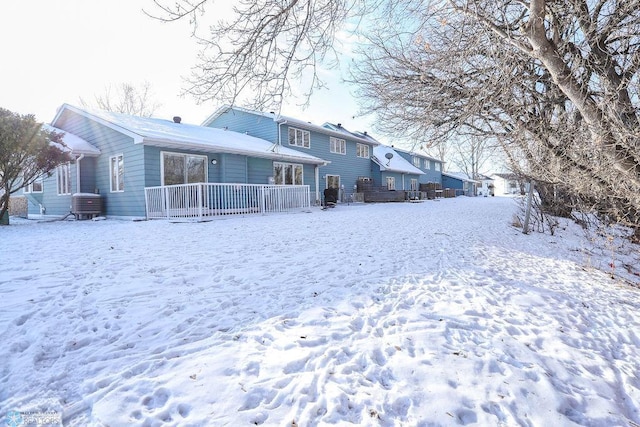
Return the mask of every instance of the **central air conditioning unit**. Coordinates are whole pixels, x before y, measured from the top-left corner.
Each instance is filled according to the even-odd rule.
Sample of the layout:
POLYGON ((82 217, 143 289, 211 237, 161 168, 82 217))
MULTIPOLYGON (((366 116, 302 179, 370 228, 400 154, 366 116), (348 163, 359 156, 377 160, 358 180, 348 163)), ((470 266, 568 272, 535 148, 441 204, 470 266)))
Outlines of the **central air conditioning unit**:
POLYGON ((72 196, 72 209, 71 213, 75 215, 76 219, 91 218, 101 213, 103 209, 102 202, 102 198, 99 194, 85 193, 77 193, 72 196))

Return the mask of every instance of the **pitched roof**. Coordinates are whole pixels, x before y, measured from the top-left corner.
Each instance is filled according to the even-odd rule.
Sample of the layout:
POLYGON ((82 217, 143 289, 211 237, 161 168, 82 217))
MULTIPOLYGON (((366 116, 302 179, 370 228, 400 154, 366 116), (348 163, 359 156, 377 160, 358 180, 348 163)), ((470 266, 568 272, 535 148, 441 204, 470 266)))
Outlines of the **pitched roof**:
POLYGON ((347 137, 358 142, 374 145, 380 144, 374 139, 364 138, 357 134, 350 132, 343 128, 339 129, 331 127, 317 125, 300 119, 273 113, 265 113, 248 109, 242 107, 225 105, 219 108, 201 124, 204 126, 208 126, 217 118, 223 114, 231 110, 239 111, 263 117, 270 119, 279 124, 285 124, 299 128, 325 134, 336 137, 343 138, 347 137))
POLYGON ((394 146, 394 150, 412 155, 413 156, 417 156, 433 161, 441 163, 445 163, 443 160, 430 156, 425 153, 418 152, 414 150, 406 150, 395 147, 394 146))
POLYGON ((226 130, 182 123, 176 123, 172 120, 138 117, 125 114, 92 109, 81 109, 64 103, 51 123, 55 124, 64 112, 68 110, 96 121, 106 126, 134 138, 134 143, 176 149, 187 149, 210 152, 218 152, 244 155, 248 156, 313 164, 324 164, 329 162, 306 153, 294 150, 253 136, 226 130))
POLYGON ((64 151, 68 151, 74 154, 89 156, 94 157, 100 155, 101 151, 97 148, 85 140, 73 134, 57 128, 47 124, 43 124, 43 128, 48 131, 53 131, 57 133, 64 134, 62 140, 67 147, 61 147, 64 151))
POLYGON ((464 181, 471 182, 479 183, 481 182, 470 178, 469 178, 467 174, 463 172, 442 172, 442 176, 447 176, 452 178, 457 179, 464 181))
POLYGON ((397 153, 393 148, 385 145, 379 145, 373 148, 372 160, 380 166, 380 170, 384 171, 413 174, 418 175, 424 175, 424 172, 414 166, 397 153))

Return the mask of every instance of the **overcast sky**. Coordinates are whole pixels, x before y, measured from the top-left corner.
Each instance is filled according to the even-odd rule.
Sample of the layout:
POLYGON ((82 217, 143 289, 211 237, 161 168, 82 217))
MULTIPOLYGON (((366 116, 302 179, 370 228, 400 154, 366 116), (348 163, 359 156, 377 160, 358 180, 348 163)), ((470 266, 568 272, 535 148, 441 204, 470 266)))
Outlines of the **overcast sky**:
MULTIPOLYGON (((197 44, 190 36, 190 28, 187 21, 164 23, 150 18, 143 13, 143 9, 152 11, 154 7, 152 0, 17 0, 4 3, 0 16, 0 39, 2 43, 0 63, 0 107, 23 114, 32 113, 42 122, 50 122, 55 115, 57 108, 64 103, 80 106, 80 98, 91 102, 96 95, 104 95, 107 86, 115 87, 124 82, 139 85, 146 81, 150 83, 156 101, 162 104, 154 116, 168 118, 178 115, 187 123, 199 124, 220 105, 211 103, 200 105, 190 96, 181 97, 184 76, 188 76, 191 68, 196 62, 197 44)), ((334 71, 335 79, 330 84, 330 89, 317 92, 306 111, 295 105, 302 103, 302 99, 290 99, 281 113, 318 124, 328 121, 342 124, 350 130, 371 130, 372 118, 351 119, 358 112, 357 101, 350 96, 348 87, 339 84, 340 76, 334 71)), ((213 17, 214 10, 210 7, 209 16, 213 17)))

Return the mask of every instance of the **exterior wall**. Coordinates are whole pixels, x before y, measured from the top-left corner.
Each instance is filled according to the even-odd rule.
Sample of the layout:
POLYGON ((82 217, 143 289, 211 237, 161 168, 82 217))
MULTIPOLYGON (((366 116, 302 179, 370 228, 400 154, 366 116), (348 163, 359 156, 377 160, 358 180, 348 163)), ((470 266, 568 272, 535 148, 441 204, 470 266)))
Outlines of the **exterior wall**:
POLYGON ((443 188, 447 188, 456 189, 456 194, 458 195, 461 193, 467 196, 476 196, 477 190, 477 185, 475 182, 467 181, 460 179, 443 175, 443 188))
POLYGON ((247 133, 252 136, 264 139, 271 142, 277 142, 278 129, 278 125, 272 118, 237 110, 229 110, 223 113, 207 126, 217 128, 226 128, 233 131, 243 133, 247 133))
POLYGON ((463 181, 459 179, 443 175, 442 178, 442 184, 443 188, 449 188, 459 190, 463 190, 463 181))
MULTIPOLYGON (((346 154, 330 153, 330 135, 315 131, 310 131, 310 148, 299 147, 289 144, 288 139, 289 125, 283 125, 281 135, 281 144, 286 147, 299 151, 327 160, 331 162, 327 165, 320 168, 319 177, 319 187, 320 191, 324 190, 327 186, 327 182, 326 175, 335 175, 340 176, 340 183, 343 187, 347 196, 354 192, 354 188, 359 177, 371 177, 371 162, 370 158, 357 157, 356 150, 357 143, 349 139, 347 134, 340 138, 345 140, 346 146, 346 154)), ((369 146, 370 153, 371 155, 373 147, 369 146)), ((292 127, 297 129, 296 125, 292 127)), ((305 176, 305 184, 307 183, 305 176)))
MULTIPOLYGON (((106 126, 70 111, 66 110, 62 116, 56 121, 55 126, 78 136, 100 149, 102 154, 95 161, 95 187, 103 197, 104 214, 112 216, 135 217, 145 217, 145 207, 144 188, 146 183, 144 150, 144 146, 133 143, 133 139, 106 126), (124 176, 124 192, 110 192, 110 174, 109 167, 110 157, 123 154, 124 176)), ((72 181, 75 186, 74 170, 72 170, 72 181)), ((49 206, 45 205, 48 214, 49 206)), ((45 183, 45 192, 48 191, 45 183)))
POLYGON ((77 183, 77 173, 76 162, 70 163, 70 174, 71 194, 58 195, 57 180, 57 169, 52 172, 51 176, 43 178, 43 191, 30 193, 21 193, 27 198, 28 204, 28 213, 31 215, 43 215, 62 216, 71 213, 72 194, 78 192, 77 183))
POLYGON ((247 158, 246 156, 224 153, 219 156, 218 162, 220 182, 225 183, 248 183, 248 171, 247 158))
MULTIPOLYGON (((288 125, 277 123, 270 117, 243 111, 229 110, 218 117, 209 124, 210 127, 223 128, 238 132, 248 132, 249 135, 276 142, 279 134, 282 146, 315 156, 330 161, 329 165, 320 167, 318 187, 321 192, 327 187, 326 175, 338 175, 347 195, 353 193, 358 177, 371 177, 371 160, 367 158, 361 158, 356 155, 356 142, 349 139, 348 134, 340 137, 346 141, 346 154, 344 155, 330 152, 330 135, 316 131, 310 131, 310 148, 288 145, 288 125)), ((248 164, 250 180, 260 179, 266 171, 266 164, 251 160, 248 164), (255 166, 259 167, 257 171, 252 171, 255 166)), ((315 191, 315 166, 304 164, 304 184, 310 186, 311 192, 315 191)), ((374 147, 370 145, 370 154, 374 147)), ((272 171, 265 177, 272 176, 272 171)))
MULTIPOLYGON (((425 157, 417 155, 421 160, 419 169, 424 172, 424 175, 418 175, 418 184, 433 183, 443 183, 442 179, 443 179, 441 171, 442 171, 442 163, 433 159, 426 159, 425 157), (429 167, 427 168, 424 167, 424 163, 425 159, 429 161, 429 167), (440 170, 435 170, 435 163, 440 163, 440 170)), ((415 166, 413 163, 413 157, 416 157, 410 153, 400 150, 394 149, 398 154, 410 163, 415 166)))

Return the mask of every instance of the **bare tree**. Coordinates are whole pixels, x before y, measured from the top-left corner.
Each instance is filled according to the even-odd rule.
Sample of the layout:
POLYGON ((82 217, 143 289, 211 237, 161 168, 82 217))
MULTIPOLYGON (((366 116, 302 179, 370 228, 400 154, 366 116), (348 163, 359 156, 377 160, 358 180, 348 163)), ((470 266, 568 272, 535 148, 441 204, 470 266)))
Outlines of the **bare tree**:
POLYGON ((42 128, 42 124, 35 121, 34 115, 22 115, 0 108, 0 219, 8 211, 10 195, 25 187, 30 185, 43 176, 51 173, 58 165, 71 160, 62 138, 64 134, 49 131, 42 128))
MULTIPOLYGON (((104 110, 144 117, 151 117, 160 106, 161 108, 161 104, 153 100, 153 96, 150 83, 144 82, 137 87, 130 83, 121 83, 114 89, 110 86, 106 86, 104 94, 94 96, 94 102, 96 107, 104 110)), ((80 97, 80 103, 86 107, 91 107, 90 103, 86 102, 80 97)))
POLYGON ((472 179, 478 179, 479 175, 483 172, 491 160, 495 158, 496 148, 491 139, 478 136, 468 136, 454 144, 455 154, 450 161, 456 165, 459 170, 463 172, 472 179))
MULTIPOLYGON (((359 85, 364 109, 376 112, 383 131, 433 145, 462 136, 497 140, 511 165, 521 173, 556 189, 548 194, 566 194, 563 204, 600 214, 633 227, 640 240, 640 124, 638 120, 640 49, 640 0, 615 1, 611 0, 431 0, 360 1, 356 0, 263 0, 255 1, 241 0, 232 20, 219 23, 203 41, 211 55, 204 51, 189 91, 203 100, 210 99, 233 101, 242 93, 253 92, 256 107, 281 102, 292 82, 306 71, 313 72, 312 89, 320 85, 315 68, 330 55, 336 56, 336 32, 359 19, 359 36, 365 37, 352 80, 359 85)), ((182 0, 176 8, 162 7, 166 20, 190 16, 194 23, 208 3, 182 0)))

